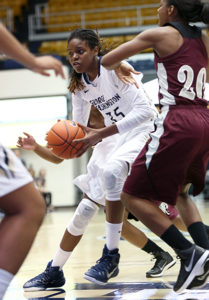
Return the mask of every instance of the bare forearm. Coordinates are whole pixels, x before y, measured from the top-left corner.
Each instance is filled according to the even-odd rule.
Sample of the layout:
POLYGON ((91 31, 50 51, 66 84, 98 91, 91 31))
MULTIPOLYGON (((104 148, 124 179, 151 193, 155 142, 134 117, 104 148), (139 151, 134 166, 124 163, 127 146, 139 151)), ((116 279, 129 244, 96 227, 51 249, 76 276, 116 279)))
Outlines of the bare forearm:
POLYGON ((117 69, 120 65, 121 61, 128 58, 137 53, 141 50, 138 49, 138 44, 136 41, 136 39, 133 40, 122 44, 116 48, 104 55, 101 60, 101 63, 105 68, 110 69, 117 69))
POLYGON ((33 68, 36 65, 35 56, 22 46, 16 38, 0 23, 0 51, 4 53, 6 55, 16 60, 24 65, 29 68, 33 68))
POLYGON ((114 123, 113 125, 111 125, 107 127, 105 127, 101 129, 99 129, 100 133, 100 135, 102 139, 115 134, 119 132, 117 127, 114 123))
POLYGON ((61 163, 63 160, 59 158, 54 155, 53 154, 49 149, 43 147, 36 143, 36 146, 34 150, 35 153, 42 158, 50 162, 57 164, 61 163))

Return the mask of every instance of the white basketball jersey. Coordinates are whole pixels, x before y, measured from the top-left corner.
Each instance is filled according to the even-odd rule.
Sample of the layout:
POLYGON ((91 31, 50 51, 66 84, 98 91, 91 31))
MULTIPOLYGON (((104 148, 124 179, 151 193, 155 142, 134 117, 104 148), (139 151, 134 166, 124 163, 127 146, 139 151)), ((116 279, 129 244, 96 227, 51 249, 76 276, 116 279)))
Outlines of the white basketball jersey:
POLYGON ((94 81, 90 82, 86 73, 82 74, 82 80, 85 86, 83 90, 75 92, 72 97, 73 105, 73 120, 78 122, 83 125, 87 125, 89 117, 91 106, 92 105, 96 107, 104 117, 104 121, 106 126, 116 123, 119 133, 123 133, 135 129, 142 131, 150 131, 153 125, 152 119, 154 114, 154 107, 144 92, 143 86, 141 82, 142 75, 133 75, 137 81, 139 88, 138 90, 133 84, 126 85, 119 79, 113 70, 108 70, 99 64, 99 71, 97 76, 94 81))
POLYGON ((13 151, 9 149, 4 147, 0 144, 0 197, 2 197, 27 184, 33 181, 32 177, 23 165, 21 161, 17 158, 13 151))

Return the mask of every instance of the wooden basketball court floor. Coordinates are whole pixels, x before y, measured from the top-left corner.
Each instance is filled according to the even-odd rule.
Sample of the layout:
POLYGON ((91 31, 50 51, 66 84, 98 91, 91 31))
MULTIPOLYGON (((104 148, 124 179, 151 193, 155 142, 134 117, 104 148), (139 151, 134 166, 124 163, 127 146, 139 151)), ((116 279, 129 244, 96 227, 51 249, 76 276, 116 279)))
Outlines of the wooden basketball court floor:
MULTIPOLYGON (((121 239, 120 246, 120 254, 121 254, 119 275, 115 278, 110 280, 108 284, 104 286, 93 284, 83 279, 83 273, 99 259, 105 242, 104 214, 102 208, 89 225, 81 241, 64 267, 64 271, 66 279, 66 284, 61 288, 53 289, 41 292, 24 292, 22 288, 23 284, 29 279, 37 275, 44 270, 48 261, 52 259, 55 254, 63 233, 73 213, 73 209, 60 209, 47 214, 30 252, 20 270, 12 282, 3 300, 44 300, 48 299, 71 300, 94 300, 98 299, 119 300, 117 299, 129 300, 133 299, 138 300, 153 299, 157 300, 164 299, 174 300, 209 299, 209 281, 203 289, 188 291, 181 294, 177 294, 171 289, 176 280, 180 264, 178 259, 175 266, 168 270, 162 278, 147 279, 145 275, 146 271, 150 269, 154 263, 149 255, 125 241, 121 239)), ((175 256, 174 252, 163 242, 156 236, 147 229, 139 222, 132 221, 132 223, 143 230, 147 235, 151 239, 175 256)), ((205 223, 209 224, 209 202, 202 199, 195 199, 205 223)), ((185 235, 189 238, 188 234, 185 235)))

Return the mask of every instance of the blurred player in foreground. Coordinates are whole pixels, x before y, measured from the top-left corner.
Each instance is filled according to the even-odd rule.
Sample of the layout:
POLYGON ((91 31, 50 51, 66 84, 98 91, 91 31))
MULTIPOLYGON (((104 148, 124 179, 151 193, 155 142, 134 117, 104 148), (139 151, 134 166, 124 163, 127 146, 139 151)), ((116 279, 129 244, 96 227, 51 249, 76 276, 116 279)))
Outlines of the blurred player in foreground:
MULTIPOLYGON (((34 186, 33 180, 21 162, 11 150, 6 148, 0 144, 0 208, 5 214, 0 223, 0 299, 2 299, 10 283, 22 264, 31 246, 45 214, 45 206, 44 201, 39 192, 34 186)), ((22 64, 33 71, 49 77, 47 70, 53 69, 56 74, 64 78, 62 64, 56 59, 50 56, 36 57, 22 46, 6 28, 0 22, 0 52, 1 52, 22 64)))

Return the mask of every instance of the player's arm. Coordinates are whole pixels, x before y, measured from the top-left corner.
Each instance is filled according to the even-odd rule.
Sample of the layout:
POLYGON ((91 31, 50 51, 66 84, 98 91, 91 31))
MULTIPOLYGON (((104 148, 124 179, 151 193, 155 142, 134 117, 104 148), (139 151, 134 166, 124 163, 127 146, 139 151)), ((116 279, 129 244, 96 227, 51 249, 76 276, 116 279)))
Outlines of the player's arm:
POLYGON ((78 92, 74 93, 76 94, 72 94, 72 120, 79 123, 79 124, 86 125, 88 124, 91 108, 91 104, 86 101, 82 98, 82 94, 78 92))
POLYGON ((46 160, 53 163, 58 164, 62 162, 64 160, 62 159, 57 157, 48 149, 44 147, 43 147, 36 142, 33 136, 29 134, 24 132, 25 137, 19 137, 17 143, 17 147, 20 148, 27 150, 31 150, 37 154, 37 155, 46 160))
POLYGON ((2 23, 0 23, 0 51, 4 53, 6 55, 19 62, 25 66, 33 71, 49 77, 49 73, 45 70, 53 69, 58 76, 58 74, 64 79, 65 77, 61 62, 51 56, 48 56, 36 57, 20 44, 18 40, 6 29, 2 23))
POLYGON ((121 61, 130 57, 140 52, 145 49, 150 48, 155 48, 159 38, 161 39, 162 38, 161 31, 160 32, 158 27, 157 29, 150 29, 143 32, 138 35, 133 39, 132 40, 121 45, 104 55, 101 60, 101 64, 108 69, 113 69, 117 68, 120 64, 121 61))
MULTIPOLYGON (((109 126, 102 128, 97 129, 91 128, 85 126, 81 126, 85 133, 85 137, 80 139, 74 140, 75 143, 82 142, 83 146, 79 149, 77 153, 77 157, 81 156, 85 152, 86 152, 88 148, 95 145, 100 141, 105 138, 118 133, 122 133, 131 130, 137 126, 150 119, 154 117, 154 113, 142 88, 138 90, 137 96, 133 95, 134 99, 133 100, 133 108, 125 117, 113 124, 109 126)), ((123 92, 125 98, 127 94, 127 99, 131 95, 127 87, 123 92)))

